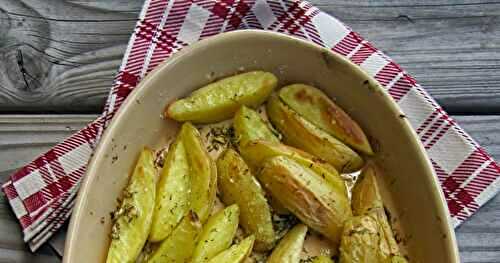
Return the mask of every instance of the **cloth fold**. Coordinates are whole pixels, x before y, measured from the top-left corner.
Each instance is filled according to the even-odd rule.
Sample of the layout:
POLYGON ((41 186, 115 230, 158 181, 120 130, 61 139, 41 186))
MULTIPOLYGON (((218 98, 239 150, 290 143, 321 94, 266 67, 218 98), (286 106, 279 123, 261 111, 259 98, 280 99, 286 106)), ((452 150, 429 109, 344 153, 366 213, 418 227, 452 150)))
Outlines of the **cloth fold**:
POLYGON ((340 21, 305 1, 285 0, 148 0, 144 4, 121 65, 108 97, 103 114, 96 120, 13 174, 2 188, 22 228, 25 240, 34 251, 50 238, 62 225, 69 218, 80 183, 85 174, 86 166, 101 135, 119 107, 141 79, 159 64, 180 49, 198 40, 227 31, 242 29, 257 29, 275 31, 305 39, 330 49, 348 58, 376 79, 397 102, 419 136, 432 162, 446 198, 453 225, 457 226, 497 193, 500 187, 500 167, 467 133, 463 131, 414 79, 397 64, 367 41, 340 21))

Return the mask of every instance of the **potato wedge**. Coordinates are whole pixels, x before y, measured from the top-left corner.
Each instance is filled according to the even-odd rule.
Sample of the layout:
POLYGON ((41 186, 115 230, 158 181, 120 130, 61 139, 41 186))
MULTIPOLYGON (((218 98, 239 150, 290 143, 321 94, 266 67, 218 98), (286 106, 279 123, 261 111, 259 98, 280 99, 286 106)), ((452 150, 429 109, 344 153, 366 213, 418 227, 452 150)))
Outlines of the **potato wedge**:
POLYGON ((256 107, 264 102, 277 85, 277 79, 272 73, 260 71, 252 71, 225 78, 207 85, 195 91, 186 98, 175 101, 168 106, 165 111, 165 116, 181 122, 188 121, 196 123, 209 123, 216 122, 231 118, 241 105, 245 105, 251 107, 256 107))
POLYGON ((153 216, 156 188, 156 171, 154 165, 154 153, 149 149, 145 148, 142 151, 132 174, 128 185, 124 191, 121 203, 114 215, 114 224, 112 228, 111 241, 106 262, 111 263, 134 262, 140 253, 147 239, 151 226, 153 216))
POLYGON ((312 261, 312 263, 334 263, 334 261, 329 257, 322 255, 315 257, 312 261))
POLYGON ((240 151, 244 160, 248 162, 256 171, 262 165, 266 159, 277 156, 287 156, 294 160, 303 166, 308 167, 327 181, 340 193, 347 197, 347 191, 345 183, 342 177, 338 173, 333 166, 318 158, 308 153, 293 147, 282 144, 260 140, 252 141, 240 147, 240 151))
POLYGON ((198 237, 191 262, 193 263, 206 262, 221 252, 225 250, 230 246, 238 228, 239 216, 239 209, 238 205, 234 204, 218 212, 211 216, 203 227, 202 231, 198 237))
POLYGON ((382 198, 380 192, 379 187, 376 180, 376 175, 377 171, 375 166, 370 163, 365 166, 362 171, 357 181, 352 190, 352 207, 354 215, 362 215, 372 210, 379 209, 384 209, 382 198))
POLYGON ((236 113, 233 120, 233 126, 235 130, 236 138, 238 138, 239 146, 252 140, 256 140, 260 139, 275 142, 280 142, 279 138, 276 136, 268 125, 261 117, 256 111, 245 106, 242 106, 236 113))
POLYGON ((345 225, 340 248, 340 263, 348 263, 357 262, 362 263, 379 262, 379 239, 377 235, 378 233, 378 224, 372 217, 364 215, 366 216, 360 216, 354 217, 348 220, 345 225))
POLYGON ((265 163, 258 177, 265 189, 305 224, 323 235, 335 244, 339 244, 344 222, 352 215, 349 201, 344 194, 339 192, 319 176, 312 170, 301 165, 289 157, 285 156, 279 156, 268 159, 265 163))
POLYGON ((308 121, 303 118, 297 113, 284 104, 278 96, 272 95, 267 103, 267 113, 272 123, 282 135, 285 143, 301 149, 329 162, 340 172, 352 172, 361 168, 363 164, 363 159, 354 151, 334 137, 323 131, 308 121))
POLYGON ((251 235, 240 242, 240 243, 232 245, 231 247, 223 251, 216 256, 209 260, 208 263, 242 263, 249 256, 252 251, 255 239, 253 235, 251 235))
POLYGON ((365 134, 358 124, 341 108, 334 103, 327 95, 317 88, 308 85, 300 84, 293 84, 280 89, 279 96, 283 102, 305 119, 349 146, 365 154, 372 155, 373 151, 365 134))
POLYGON ((181 129, 182 135, 182 140, 187 153, 188 162, 190 167, 191 183, 191 209, 198 215, 200 222, 204 223, 207 219, 215 202, 217 186, 217 169, 215 163, 209 155, 201 139, 199 131, 190 123, 184 123, 181 129))
POLYGON ((227 205, 237 204, 240 209, 240 223, 246 233, 255 235, 255 249, 261 251, 266 251, 272 248, 276 237, 272 222, 272 217, 270 209, 263 190, 259 183, 251 173, 249 168, 237 152, 231 149, 227 149, 219 158, 217 162, 219 181, 219 189, 223 202, 227 205))
POLYGON ((352 195, 352 207, 354 215, 363 216, 368 216, 377 223, 377 236, 379 239, 380 246, 379 250, 383 258, 389 258, 389 255, 400 255, 400 251, 387 217, 380 192, 376 177, 378 172, 377 167, 372 163, 370 163, 364 167, 358 180, 353 188, 352 195))
POLYGON ((347 263, 355 262, 366 263, 370 263, 407 262, 399 253, 399 250, 395 251, 393 246, 389 243, 384 231, 378 221, 378 217, 381 211, 370 212, 364 215, 353 217, 347 221, 344 227, 340 249, 340 263, 347 263))
POLYGON ((282 238, 269 257, 266 262, 269 263, 300 263, 300 254, 302 250, 305 238, 308 228, 302 224, 298 224, 288 231, 284 237, 282 238))
POLYGON ((157 188, 157 194, 152 226, 149 238, 150 242, 157 242, 166 238, 173 230, 185 215, 190 208, 191 188, 191 183, 190 170, 188 162, 186 150, 182 141, 183 134, 186 129, 182 129, 174 143, 170 145, 160 177, 157 188))
POLYGON ((189 211, 187 215, 183 218, 179 224, 167 238, 162 241, 157 249, 153 253, 147 262, 150 263, 162 263, 166 262, 173 263, 182 263, 189 262, 195 247, 195 241, 202 228, 201 224, 197 215, 193 211, 189 211))

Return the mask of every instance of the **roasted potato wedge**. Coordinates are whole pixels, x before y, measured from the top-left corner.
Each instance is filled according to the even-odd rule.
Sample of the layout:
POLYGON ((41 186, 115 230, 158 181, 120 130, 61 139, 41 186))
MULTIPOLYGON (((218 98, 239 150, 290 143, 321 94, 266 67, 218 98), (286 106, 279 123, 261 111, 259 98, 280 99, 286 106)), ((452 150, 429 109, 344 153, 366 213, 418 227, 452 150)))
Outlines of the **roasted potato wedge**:
POLYGON ((230 246, 238 228, 239 216, 239 210, 238 205, 234 204, 218 212, 211 216, 203 227, 196 244, 191 262, 193 263, 206 262, 221 252, 225 250, 230 246))
POLYGON ((187 215, 180 222, 169 236, 161 242, 159 246, 153 253, 147 262, 150 263, 162 263, 166 262, 173 263, 182 263, 189 262, 195 247, 195 241, 200 232, 202 227, 198 217, 193 211, 189 211, 187 215))
POLYGON ((217 162, 219 181, 219 189, 223 202, 227 205, 237 204, 240 209, 240 223, 246 233, 255 235, 255 250, 264 251, 271 249, 276 238, 275 232, 273 228, 271 211, 267 202, 264 191, 244 161, 237 152, 231 149, 227 149, 219 158, 217 162))
POLYGON ((111 263, 134 262, 140 253, 147 239, 151 226, 153 216, 156 188, 156 171, 154 165, 154 154, 150 149, 144 148, 141 153, 129 182, 123 194, 123 198, 119 207, 114 215, 115 219, 112 229, 111 242, 106 262, 111 263))
POLYGON ((275 142, 280 142, 279 138, 276 136, 268 125, 261 117, 256 111, 245 106, 242 106, 236 113, 233 120, 233 126, 235 130, 236 137, 238 140, 240 146, 252 140, 256 140, 260 139, 275 142))
POLYGON ((378 218, 383 211, 378 211, 370 212, 364 215, 353 217, 347 221, 344 227, 340 249, 340 263, 350 263, 354 262, 358 263, 376 263, 405 262, 407 261, 399 254, 399 249, 396 244, 391 244, 388 239, 388 237, 379 223, 378 218))
POLYGON ((361 215, 365 214, 370 211, 377 209, 384 209, 384 207, 378 184, 376 178, 377 169, 372 163, 368 163, 363 169, 357 181, 352 190, 352 207, 354 215, 361 215))
POLYGON ((209 261, 208 263, 242 263, 249 256, 252 251, 255 239, 253 235, 251 235, 240 242, 240 243, 232 245, 231 247, 223 251, 209 261))
POLYGON ((303 118, 289 107, 283 103, 281 99, 277 96, 273 94, 267 102, 267 113, 272 123, 282 135, 285 143, 301 149, 329 162, 340 172, 352 172, 360 169, 363 164, 363 159, 354 151, 337 139, 303 118))
POLYGON ((266 190, 305 224, 323 235, 335 244, 339 244, 344 222, 352 215, 349 201, 343 193, 339 192, 313 171, 309 168, 303 166, 289 157, 285 156, 279 156, 268 159, 265 163, 258 177, 266 190))
POLYGON ((199 131, 190 123, 184 123, 181 129, 182 133, 182 140, 187 153, 188 162, 190 167, 191 183, 191 208, 198 216, 200 221, 204 223, 208 217, 215 202, 217 186, 217 169, 215 163, 209 155, 201 139, 199 131))
POLYGON ((155 207, 152 226, 149 238, 150 242, 157 242, 166 238, 173 230, 181 220, 190 208, 191 188, 191 181, 190 170, 186 150, 182 138, 187 126, 182 126, 184 127, 179 134, 175 142, 170 145, 160 177, 157 187, 157 191, 155 207))
POLYGON ((312 263, 334 263, 334 261, 329 257, 322 255, 315 257, 312 261, 312 263))
POLYGON ((300 263, 300 254, 302 250, 305 238, 308 228, 302 224, 298 224, 288 231, 284 237, 280 241, 277 246, 276 246, 267 260, 267 263, 300 263))
POLYGON ((252 71, 225 78, 207 85, 193 92, 189 97, 175 101, 168 106, 165 111, 165 116, 181 122, 188 121, 196 123, 209 123, 216 122, 231 118, 241 105, 245 105, 251 107, 256 107, 264 102, 277 85, 277 79, 272 73, 260 71, 252 71))
MULTIPOLYGON (((380 245, 379 252, 382 258, 389 258, 394 261, 388 261, 391 262, 400 262, 398 258, 389 257, 389 255, 394 255, 399 256, 400 252, 399 247, 395 239, 387 217, 385 211, 382 199, 376 177, 379 170, 377 168, 373 163, 369 163, 364 167, 358 180, 353 188, 352 195, 352 205, 353 213, 358 216, 369 216, 371 220, 364 219, 357 223, 359 225, 366 221, 374 221, 377 225, 377 235, 380 245)), ((369 227, 371 225, 367 223, 369 227)))
POLYGON ((240 151, 245 161, 246 161, 256 170, 263 164, 266 159, 277 156, 287 156, 294 160, 300 164, 311 169, 327 181, 340 193, 347 197, 347 191, 345 183, 334 167, 322 160, 308 153, 293 147, 288 146, 280 143, 271 142, 260 140, 252 141, 240 147, 240 151))
POLYGON ((346 223, 344 227, 344 232, 340 247, 340 263, 346 263, 358 262, 360 263, 381 262, 379 258, 379 249, 378 224, 372 217, 365 215, 351 218, 346 223))
POLYGON ((349 146, 365 154, 372 155, 373 151, 365 134, 358 124, 341 108, 334 103, 329 97, 320 90, 312 86, 301 84, 293 84, 280 89, 279 96, 283 102, 305 119, 320 128, 349 146))

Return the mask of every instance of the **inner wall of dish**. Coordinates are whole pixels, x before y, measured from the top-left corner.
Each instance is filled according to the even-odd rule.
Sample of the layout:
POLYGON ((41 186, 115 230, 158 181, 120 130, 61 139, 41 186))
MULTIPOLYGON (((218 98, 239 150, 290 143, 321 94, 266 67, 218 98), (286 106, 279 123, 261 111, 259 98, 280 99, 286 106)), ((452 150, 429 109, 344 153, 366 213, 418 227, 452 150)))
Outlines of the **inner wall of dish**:
POLYGON ((405 121, 399 118, 399 112, 387 103, 387 97, 377 90, 371 80, 366 84, 366 77, 355 70, 345 61, 298 41, 240 36, 227 41, 207 41, 206 44, 180 56, 176 56, 140 84, 140 90, 132 94, 108 129, 97 154, 98 159, 90 170, 89 188, 85 189, 87 197, 81 208, 85 220, 80 221, 75 234, 79 237, 74 246, 82 245, 77 254, 94 257, 90 262, 102 262, 107 252, 108 237, 110 226, 109 213, 116 208, 116 200, 127 181, 128 175, 141 148, 147 146, 157 149, 164 147, 177 131, 179 124, 160 118, 166 104, 218 78, 242 71, 260 69, 273 72, 278 76, 282 85, 301 82, 313 85, 322 89, 351 115, 378 144, 377 162, 385 171, 383 178, 379 178, 384 190, 383 194, 391 212, 404 231, 398 231, 405 241, 412 262, 449 262, 447 247, 441 239, 442 225, 437 212, 440 205, 428 170, 422 164, 426 162, 418 153, 418 147, 412 143, 413 137, 405 131, 405 121))

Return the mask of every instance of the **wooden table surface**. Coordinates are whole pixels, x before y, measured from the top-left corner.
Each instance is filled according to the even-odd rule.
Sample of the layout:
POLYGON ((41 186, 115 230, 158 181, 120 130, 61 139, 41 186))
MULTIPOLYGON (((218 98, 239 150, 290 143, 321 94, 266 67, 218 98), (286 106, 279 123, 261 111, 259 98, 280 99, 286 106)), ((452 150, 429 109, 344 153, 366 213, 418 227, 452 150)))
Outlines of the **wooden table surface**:
MULTIPOLYGON (((114 75, 118 68, 143 0, 43 0, 0 0, 0 181, 4 181, 14 171, 95 118, 101 110, 114 75)), ((466 130, 499 161, 500 154, 500 2, 476 0, 364 0, 360 1, 340 0, 313 0, 312 2, 325 11, 338 17, 390 55, 417 79, 466 130)), ((500 262, 500 197, 496 196, 475 215, 456 230, 462 262, 500 262)), ((60 262, 58 254, 65 235, 58 235, 51 245, 46 245, 36 253, 31 253, 23 242, 19 227, 3 195, 0 195, 0 262, 60 262)))

